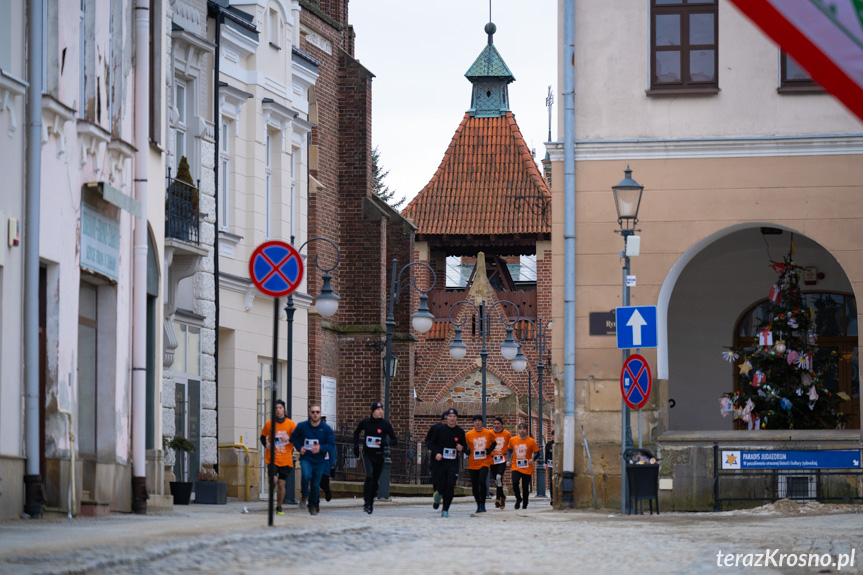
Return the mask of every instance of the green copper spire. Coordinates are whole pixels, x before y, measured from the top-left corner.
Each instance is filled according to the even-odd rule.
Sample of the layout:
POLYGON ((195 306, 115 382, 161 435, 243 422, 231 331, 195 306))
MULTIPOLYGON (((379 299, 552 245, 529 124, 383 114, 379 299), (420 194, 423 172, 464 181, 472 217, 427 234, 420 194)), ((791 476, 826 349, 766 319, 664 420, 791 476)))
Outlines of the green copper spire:
POLYGON ((471 108, 467 111, 474 117, 496 117, 503 116, 509 110, 508 93, 508 84, 516 80, 493 44, 493 36, 497 27, 490 21, 485 27, 485 31, 488 35, 488 44, 473 63, 465 75, 473 85, 471 108))

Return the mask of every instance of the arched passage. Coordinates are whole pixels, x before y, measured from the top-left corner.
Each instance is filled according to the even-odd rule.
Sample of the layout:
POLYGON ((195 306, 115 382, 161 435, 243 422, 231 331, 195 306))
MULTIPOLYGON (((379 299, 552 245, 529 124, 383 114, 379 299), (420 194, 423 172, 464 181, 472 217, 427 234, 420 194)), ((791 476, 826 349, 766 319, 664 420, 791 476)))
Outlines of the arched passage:
POLYGON ((796 263, 805 267, 816 267, 824 276, 811 290, 853 294, 853 288, 846 274, 833 256, 819 244, 795 231, 765 223, 752 223, 733 226, 717 232, 694 245, 675 263, 664 282, 658 300, 659 347, 657 351, 657 377, 668 381, 670 398, 675 405, 668 409, 668 430, 717 430, 733 428, 732 419, 721 417, 718 400, 721 394, 732 390, 734 383, 732 369, 721 356, 725 348, 734 344, 735 325, 746 310, 765 298, 776 277, 769 265, 770 260, 779 261, 789 252, 793 233, 796 263))

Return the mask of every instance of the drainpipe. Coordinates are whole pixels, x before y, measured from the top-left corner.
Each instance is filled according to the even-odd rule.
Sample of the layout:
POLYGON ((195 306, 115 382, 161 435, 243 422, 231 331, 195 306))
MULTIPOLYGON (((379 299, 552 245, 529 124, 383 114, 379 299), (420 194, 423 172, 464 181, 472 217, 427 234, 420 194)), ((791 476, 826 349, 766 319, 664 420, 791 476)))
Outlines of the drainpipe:
POLYGON ((24 352, 25 374, 25 450, 26 460, 24 480, 25 488, 24 513, 33 518, 41 518, 44 505, 44 491, 40 470, 39 371, 39 304, 41 171, 41 158, 43 45, 43 0, 29 0, 28 40, 28 133, 26 147, 26 186, 24 232, 25 255, 24 284, 24 352))
POLYGON ((135 8, 135 59, 136 65, 134 130, 135 134, 134 188, 136 197, 141 207, 141 215, 135 223, 134 238, 133 272, 132 395, 132 512, 146 515, 148 496, 146 482, 146 373, 147 323, 146 319, 148 234, 147 182, 147 162, 149 151, 149 19, 150 15, 149 0, 137 0, 135 8))
MULTIPOLYGON (((257 32, 256 27, 233 14, 224 10, 222 6, 211 0, 207 2, 208 16, 216 19, 215 32, 214 71, 213 81, 214 139, 214 199, 215 219, 214 226, 215 230, 214 241, 214 303, 215 307, 214 364, 216 383, 216 441, 218 447, 219 429, 219 387, 218 382, 220 313, 219 218, 219 190, 221 117, 220 112, 220 49, 221 27, 227 19, 253 32, 257 32)), ((218 470, 219 451, 217 446, 217 458, 216 469, 218 470)))
POLYGON ((221 126, 220 103, 220 47, 221 27, 224 22, 223 11, 219 9, 216 18, 214 64, 214 98, 213 102, 214 118, 214 207, 215 211, 214 232, 214 253, 213 257, 214 281, 215 326, 214 333, 214 366, 216 387, 215 391, 216 407, 215 413, 216 421, 216 470, 219 471, 219 387, 218 382, 220 314, 220 270, 219 237, 219 176, 221 160, 220 153, 220 134, 221 126))
POLYGON ((574 132, 575 126, 574 103, 574 0, 564 0, 564 49, 563 53, 564 83, 564 254, 564 381, 564 439, 563 462, 561 485, 561 505, 565 508, 572 508, 574 504, 574 456, 576 447, 575 438, 575 259, 575 183, 574 132))

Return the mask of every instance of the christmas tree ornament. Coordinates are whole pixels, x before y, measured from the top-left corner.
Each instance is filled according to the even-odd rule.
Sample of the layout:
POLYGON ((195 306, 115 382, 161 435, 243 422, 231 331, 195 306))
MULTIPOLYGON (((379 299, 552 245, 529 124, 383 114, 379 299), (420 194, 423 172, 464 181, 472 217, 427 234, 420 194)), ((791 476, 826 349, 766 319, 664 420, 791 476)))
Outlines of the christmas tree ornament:
POLYGON ((769 301, 776 303, 780 302, 781 296, 781 290, 778 283, 772 286, 768 296, 769 301))
POLYGON ((748 358, 739 366, 739 368, 740 374, 744 375, 748 375, 751 370, 753 367, 748 358))
POLYGON ((758 387, 766 382, 766 374, 758 369, 752 377, 752 384, 754 387, 758 387))
POLYGON ((781 354, 785 353, 786 349, 787 349, 785 340, 779 339, 774 346, 774 351, 778 354, 782 355, 781 354))
POLYGON ((808 397, 812 402, 816 402, 819 398, 819 396, 817 392, 816 386, 811 386, 810 389, 808 397))
POLYGON ((738 359, 739 355, 738 354, 733 352, 734 351, 724 351, 722 354, 723 358, 730 363, 734 363, 734 361, 738 359))
POLYGON ((770 327, 767 327, 759 330, 759 345, 764 346, 773 346, 773 336, 770 327))

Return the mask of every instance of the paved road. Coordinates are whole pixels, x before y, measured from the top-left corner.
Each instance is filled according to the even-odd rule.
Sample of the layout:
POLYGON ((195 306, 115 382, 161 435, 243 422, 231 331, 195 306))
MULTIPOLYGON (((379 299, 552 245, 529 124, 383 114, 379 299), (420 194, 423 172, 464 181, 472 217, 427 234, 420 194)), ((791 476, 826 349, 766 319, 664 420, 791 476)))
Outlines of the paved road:
POLYGON ((527 510, 492 510, 479 516, 472 515, 473 506, 466 497, 453 504, 450 519, 443 519, 425 502, 407 499, 378 504, 372 517, 363 513, 356 499, 324 503, 317 518, 295 508, 276 518, 275 527, 268 529, 265 503, 255 503, 243 514, 244 503, 178 508, 172 513, 145 516, 115 515, 105 518, 48 519, 0 522, 0 573, 120 573, 127 574, 176 573, 261 573, 265 570, 292 573, 374 574, 473 573, 504 574, 541 573, 619 573, 644 575, 654 573, 837 573, 838 567, 775 567, 780 553, 830 554, 834 560, 855 550, 854 565, 843 568, 842 573, 863 573, 863 515, 860 507, 804 509, 804 514, 795 508, 764 508, 758 512, 682 513, 623 517, 608 512, 556 511, 536 500, 527 510), (768 567, 743 567, 746 555, 777 549, 768 567), (718 552, 742 555, 738 567, 717 567, 718 552))

